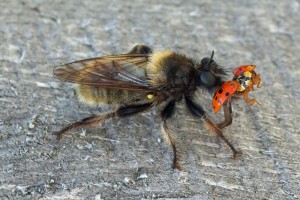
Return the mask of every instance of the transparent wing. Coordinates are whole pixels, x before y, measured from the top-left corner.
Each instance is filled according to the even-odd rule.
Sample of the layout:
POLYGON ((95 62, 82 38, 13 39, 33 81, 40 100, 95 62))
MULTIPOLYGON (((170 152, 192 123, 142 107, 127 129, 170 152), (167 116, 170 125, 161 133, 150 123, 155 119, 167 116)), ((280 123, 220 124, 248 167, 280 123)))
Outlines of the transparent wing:
POLYGON ((63 65, 55 67, 54 72, 55 77, 63 81, 76 83, 90 85, 98 87, 109 88, 114 88, 130 90, 134 90, 155 91, 149 84, 146 76, 145 67, 148 61, 148 55, 138 54, 119 54, 121 55, 108 56, 77 61, 63 65))

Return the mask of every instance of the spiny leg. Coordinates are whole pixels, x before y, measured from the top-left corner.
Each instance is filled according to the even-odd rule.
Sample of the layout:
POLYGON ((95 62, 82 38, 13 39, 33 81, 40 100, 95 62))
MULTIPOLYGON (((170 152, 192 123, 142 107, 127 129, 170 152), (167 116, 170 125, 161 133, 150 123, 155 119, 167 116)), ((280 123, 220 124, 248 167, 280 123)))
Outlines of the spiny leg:
POLYGON ((91 126, 95 126, 105 122, 106 121, 115 118, 121 118, 133 115, 144 111, 148 109, 153 106, 152 102, 150 103, 141 104, 133 105, 129 105, 123 106, 117 109, 116 111, 108 113, 96 115, 95 114, 78 121, 67 126, 61 130, 53 134, 57 136, 57 140, 59 140, 71 130, 91 126))
POLYGON ((223 134, 223 132, 218 128, 217 124, 210 119, 209 118, 206 114, 202 107, 193 102, 193 100, 189 97, 185 97, 186 104, 189 110, 195 117, 202 118, 207 129, 213 133, 214 133, 224 141, 229 147, 232 150, 233 154, 233 159, 237 159, 236 158, 239 153, 228 140, 223 134))
POLYGON ((173 163, 172 167, 173 169, 175 168, 181 170, 181 166, 179 162, 179 156, 178 151, 175 144, 176 142, 176 141, 172 133, 169 129, 167 125, 166 120, 172 116, 174 113, 175 103, 174 99, 167 104, 161 113, 162 121, 163 121, 162 126, 162 130, 164 137, 167 142, 171 147, 173 152, 173 163))
POLYGON ((221 129, 225 128, 225 127, 230 125, 232 122, 232 113, 231 100, 230 98, 223 104, 224 116, 224 121, 220 123, 217 125, 219 129, 221 129))
POLYGON ((62 139, 63 136, 69 134, 70 132, 68 131, 72 130, 89 126, 95 126, 99 124, 103 123, 108 120, 116 117, 116 113, 115 112, 111 112, 111 113, 102 114, 98 115, 92 115, 81 120, 73 123, 65 127, 61 130, 57 132, 53 133, 58 141, 62 139))
POLYGON ((203 118, 205 123, 206 128, 212 132, 218 135, 229 147, 232 150, 233 154, 233 158, 234 160, 238 157, 236 156, 242 152, 237 151, 234 147, 223 134, 223 133, 218 127, 215 123, 215 122, 210 119, 207 116, 203 118))
POLYGON ((173 161, 172 168, 175 169, 181 170, 182 168, 179 161, 180 157, 176 146, 175 143, 176 141, 174 137, 172 132, 169 129, 165 120, 164 119, 162 126, 162 130, 164 137, 167 142, 171 147, 173 152, 173 161))

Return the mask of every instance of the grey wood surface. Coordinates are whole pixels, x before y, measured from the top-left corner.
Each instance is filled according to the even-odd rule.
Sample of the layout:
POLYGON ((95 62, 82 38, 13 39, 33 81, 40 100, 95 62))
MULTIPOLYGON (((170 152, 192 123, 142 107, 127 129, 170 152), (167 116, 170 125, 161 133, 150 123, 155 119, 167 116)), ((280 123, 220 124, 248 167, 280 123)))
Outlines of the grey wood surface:
MULTIPOLYGON (((285 1, 274 0, 262 1, 177 1, 123 1, 119 0, 109 1, 2 1, 0 16, 0 199, 164 199, 186 198, 191 199, 298 199, 300 195, 300 135, 299 131, 300 111, 299 107, 300 21, 300 4, 297 0, 285 1), (231 152, 223 142, 208 132, 199 120, 193 118, 185 110, 181 104, 175 116, 169 123, 173 131, 177 134, 183 167, 183 171, 171 170, 172 153, 160 133, 159 107, 150 112, 118 121, 112 121, 99 126, 76 131, 57 143, 51 133, 62 128, 65 124, 108 109, 90 107, 82 104, 76 99, 72 84, 63 83, 53 78, 52 71, 54 66, 71 61, 98 56, 125 52, 136 43, 148 44, 156 49, 172 49, 199 59, 210 55, 211 51, 215 49, 215 60, 230 69, 243 64, 257 64, 257 71, 261 75, 264 87, 250 94, 259 101, 262 105, 250 107, 242 101, 234 102, 234 123, 229 127, 224 129, 224 133, 234 145, 244 153, 235 161, 231 159, 231 152)), ((211 117, 218 121, 222 120, 222 114, 214 115, 210 106, 211 94, 201 92, 198 98, 211 117)))

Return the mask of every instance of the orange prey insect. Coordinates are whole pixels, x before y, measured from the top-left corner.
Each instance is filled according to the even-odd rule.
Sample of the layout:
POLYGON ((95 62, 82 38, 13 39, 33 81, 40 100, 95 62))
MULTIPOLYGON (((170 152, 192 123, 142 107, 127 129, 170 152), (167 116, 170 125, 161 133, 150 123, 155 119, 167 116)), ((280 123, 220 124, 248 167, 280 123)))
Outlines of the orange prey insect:
POLYGON ((256 66, 254 65, 243 65, 233 70, 234 77, 231 81, 227 81, 222 84, 215 92, 212 102, 212 106, 216 114, 223 105, 224 107, 225 121, 219 126, 222 128, 230 124, 232 120, 231 113, 231 98, 233 95, 238 96, 243 95, 245 102, 251 105, 255 103, 259 103, 254 99, 249 99, 248 94, 249 92, 254 90, 255 84, 258 88, 262 87, 260 75, 255 72, 254 70, 256 66))

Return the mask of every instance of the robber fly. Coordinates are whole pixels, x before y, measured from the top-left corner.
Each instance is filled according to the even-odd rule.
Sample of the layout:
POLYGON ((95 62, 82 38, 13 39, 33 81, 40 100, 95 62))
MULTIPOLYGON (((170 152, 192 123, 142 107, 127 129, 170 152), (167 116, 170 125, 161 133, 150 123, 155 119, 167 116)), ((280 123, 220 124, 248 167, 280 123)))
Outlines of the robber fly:
MULTIPOLYGON (((71 130, 100 124, 107 120, 131 116, 146 111, 155 106, 166 103, 160 114, 162 122, 162 132, 166 141, 171 147, 173 151, 173 168, 181 169, 175 138, 172 134, 167 125, 167 121, 174 113, 177 102, 184 100, 187 108, 194 117, 203 120, 205 127, 211 132, 216 134, 229 146, 233 153, 233 159, 239 153, 226 138, 217 124, 209 118, 205 110, 195 101, 194 94, 199 87, 213 91, 224 82, 225 70, 213 60, 214 53, 198 62, 184 55, 169 50, 155 51, 144 45, 137 45, 131 51, 126 54, 113 55, 77 61, 65 65, 57 66, 54 70, 55 77, 63 81, 76 83, 76 92, 80 100, 88 104, 96 106, 107 104, 120 105, 115 111, 90 116, 69 125, 55 133, 58 141, 71 130)), ((225 120, 221 123, 223 128, 231 123, 232 119, 230 109, 224 109, 225 113, 225 120)))

